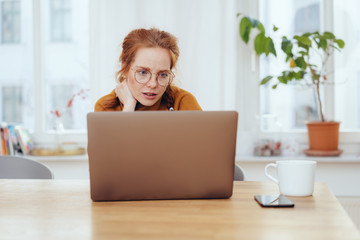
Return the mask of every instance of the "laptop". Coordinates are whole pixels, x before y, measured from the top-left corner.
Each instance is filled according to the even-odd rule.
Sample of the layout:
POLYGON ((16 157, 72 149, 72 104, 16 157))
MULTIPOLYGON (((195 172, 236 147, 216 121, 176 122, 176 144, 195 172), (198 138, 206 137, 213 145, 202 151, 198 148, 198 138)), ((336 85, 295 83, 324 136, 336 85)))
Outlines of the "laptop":
POLYGON ((88 142, 91 200, 96 201, 137 200, 172 199, 225 198, 232 197, 238 112, 233 111, 149 111, 145 112, 96 112, 87 114, 88 142))

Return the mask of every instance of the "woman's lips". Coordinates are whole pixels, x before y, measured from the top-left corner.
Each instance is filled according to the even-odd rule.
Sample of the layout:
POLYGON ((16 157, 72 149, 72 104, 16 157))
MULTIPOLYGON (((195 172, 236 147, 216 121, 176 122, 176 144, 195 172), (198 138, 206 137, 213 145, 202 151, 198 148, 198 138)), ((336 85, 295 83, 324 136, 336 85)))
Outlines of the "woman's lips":
POLYGON ((144 92, 143 95, 146 99, 151 100, 155 99, 157 95, 157 94, 149 92, 144 92))

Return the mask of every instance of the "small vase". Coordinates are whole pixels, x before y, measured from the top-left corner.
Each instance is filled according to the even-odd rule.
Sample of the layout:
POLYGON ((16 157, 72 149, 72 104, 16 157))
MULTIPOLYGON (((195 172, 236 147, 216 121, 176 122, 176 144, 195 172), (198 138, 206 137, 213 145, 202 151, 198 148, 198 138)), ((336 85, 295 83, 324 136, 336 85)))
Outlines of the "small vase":
POLYGON ((56 148, 59 150, 63 149, 62 148, 63 142, 63 138, 64 130, 65 130, 62 122, 60 118, 57 118, 55 123, 54 128, 56 136, 56 148))

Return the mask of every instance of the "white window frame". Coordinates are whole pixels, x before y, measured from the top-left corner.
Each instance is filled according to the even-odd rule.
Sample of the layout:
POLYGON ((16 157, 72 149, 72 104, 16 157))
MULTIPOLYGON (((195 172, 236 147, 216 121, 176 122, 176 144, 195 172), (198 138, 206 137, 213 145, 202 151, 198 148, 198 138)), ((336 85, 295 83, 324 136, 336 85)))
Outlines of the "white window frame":
MULTIPOLYGON (((3 35, 2 37, 3 31, 2 27, 2 22, 0 22, 0 44, 21 44, 22 42, 22 36, 23 32, 22 21, 21 2, 22 1, 19 1, 20 7, 20 14, 19 12, 20 22, 21 22, 19 34, 20 34, 20 38, 18 42, 3 42, 3 35)), ((0 19, 2 19, 2 3, 5 2, 12 2, 15 0, 0 0, 0 19)))
MULTIPOLYGON (((260 137, 265 138, 275 138, 281 136, 282 140, 291 139, 296 139, 299 143, 301 149, 307 148, 308 142, 307 130, 290 130, 281 132, 269 131, 264 131, 260 129, 255 120, 255 116, 260 115, 260 88, 258 84, 260 79, 259 64, 259 57, 256 56, 251 41, 247 45, 241 41, 239 36, 238 45, 238 72, 237 77, 238 81, 236 86, 237 92, 237 110, 239 113, 238 138, 237 153, 241 155, 252 155, 254 141, 260 137)), ((339 138, 339 148, 343 149, 346 153, 359 153, 359 148, 358 144, 360 131, 346 131, 341 130, 339 138)), ((333 0, 323 1, 320 7, 321 11, 320 20, 324 30, 330 31, 334 31, 333 22, 333 0)), ((240 13, 259 19, 259 0, 247 1, 239 1, 237 8, 240 13)), ((334 119, 334 94, 334 85, 326 85, 324 94, 325 108, 326 115, 331 119, 334 119)), ((329 61, 330 66, 334 66, 334 56, 329 61)))
MULTIPOLYGON (((256 115, 260 114, 260 89, 258 83, 260 78, 259 69, 259 59, 255 54, 252 47, 243 43, 238 36, 237 49, 237 80, 235 84, 236 94, 234 101, 235 110, 239 111, 238 134, 238 145, 237 150, 238 154, 243 154, 252 155, 253 144, 260 134, 264 137, 271 137, 281 135, 282 139, 296 139, 304 148, 307 144, 307 134, 306 130, 295 130, 283 132, 277 132, 261 131, 254 120, 256 115)), ((45 116, 46 112, 45 107, 45 82, 43 77, 42 50, 41 37, 43 26, 41 16, 43 5, 43 0, 33 0, 34 58, 34 77, 35 117, 34 140, 39 143, 56 141, 56 137, 55 133, 45 131, 45 116)), ((97 11, 99 11, 99 1, 90 1, 90 62, 90 74, 91 104, 93 107, 97 99, 108 93, 107 83, 101 81, 100 67, 101 52, 98 34, 95 30, 100 27, 97 11)), ((358 145, 358 140, 360 131, 342 131, 340 134, 340 147, 349 153, 359 152, 358 145)), ((259 17, 259 0, 245 1, 237 1, 238 12, 257 18, 259 17)), ((67 130, 62 137, 63 141, 75 141, 83 144, 87 144, 87 134, 85 130, 81 131, 77 130, 67 130)), ((333 1, 325 1, 321 17, 321 21, 325 21, 324 29, 332 31, 333 27, 332 15, 333 1)), ((333 106, 334 108, 334 91, 333 86, 329 86, 325 89, 326 113, 330 118, 334 116, 333 106)), ((238 31, 237 28, 233 31, 238 31)))
MULTIPOLYGON (((35 142, 41 144, 55 143, 58 139, 58 135, 53 131, 47 131, 45 128, 46 124, 45 87, 45 81, 43 71, 44 71, 43 58, 43 48, 42 31, 46 27, 42 19, 45 5, 43 0, 33 0, 32 10, 33 16, 33 50, 34 72, 34 104, 35 104, 34 111, 35 124, 34 128, 33 137, 35 142)), ((83 145, 87 143, 87 130, 67 130, 63 133, 61 138, 63 142, 76 142, 83 145)), ((94 102, 91 97, 91 102, 94 102)), ((95 79, 91 78, 90 81, 95 79)), ((92 86, 91 82, 89 86, 92 86)))
MULTIPOLYGON (((49 35, 48 37, 52 43, 63 43, 72 42, 73 37, 71 33, 70 36, 65 36, 65 28, 63 24, 61 31, 62 33, 62 35, 58 40, 54 35, 53 29, 54 27, 54 16, 52 15, 55 11, 57 14, 61 13, 62 15, 66 14, 70 14, 71 16, 72 10, 70 9, 54 9, 53 3, 52 0, 49 0, 48 4, 49 6, 47 7, 51 10, 49 12, 50 18, 48 22, 49 22, 49 35)), ((61 23, 64 24, 66 23, 61 23)), ((72 0, 68 0, 70 1, 72 0)))

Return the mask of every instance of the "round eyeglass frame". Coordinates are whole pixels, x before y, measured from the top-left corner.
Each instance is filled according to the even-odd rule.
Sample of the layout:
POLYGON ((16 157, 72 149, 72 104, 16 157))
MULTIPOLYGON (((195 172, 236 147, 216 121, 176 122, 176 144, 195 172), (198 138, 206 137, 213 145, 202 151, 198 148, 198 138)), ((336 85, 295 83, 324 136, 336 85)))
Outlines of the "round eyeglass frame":
MULTIPOLYGON (((165 85, 161 84, 160 83, 158 77, 159 79, 159 73, 160 73, 162 72, 158 72, 157 75, 157 79, 156 77, 157 82, 160 86, 164 87, 168 86, 170 82, 174 79, 175 75, 170 69, 169 74, 170 72, 170 76, 169 80, 165 85)), ((134 79, 140 84, 144 84, 151 80, 152 76, 152 72, 148 70, 145 70, 148 71, 150 73, 150 77, 147 81, 143 82, 139 82, 136 77, 137 72, 140 71, 144 71, 143 69, 137 69, 139 70, 131 69, 134 70, 134 79)))

